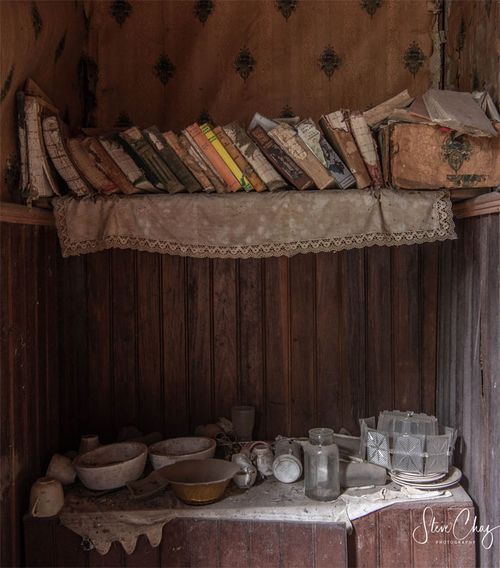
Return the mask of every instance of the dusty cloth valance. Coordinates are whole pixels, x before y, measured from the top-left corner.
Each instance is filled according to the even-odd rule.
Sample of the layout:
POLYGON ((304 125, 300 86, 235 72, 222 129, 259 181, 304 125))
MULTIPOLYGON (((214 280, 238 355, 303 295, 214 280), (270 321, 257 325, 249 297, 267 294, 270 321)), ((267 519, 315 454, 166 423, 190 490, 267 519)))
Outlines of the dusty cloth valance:
POLYGON ((398 191, 383 189, 379 190, 319 191, 289 191, 266 193, 150 195, 83 199, 64 197, 55 200, 55 215, 63 256, 77 255, 112 248, 126 248, 185 256, 215 258, 240 258, 280 256, 291 256, 298 253, 338 251, 375 245, 388 246, 429 242, 456 238, 449 195, 444 191, 398 191))

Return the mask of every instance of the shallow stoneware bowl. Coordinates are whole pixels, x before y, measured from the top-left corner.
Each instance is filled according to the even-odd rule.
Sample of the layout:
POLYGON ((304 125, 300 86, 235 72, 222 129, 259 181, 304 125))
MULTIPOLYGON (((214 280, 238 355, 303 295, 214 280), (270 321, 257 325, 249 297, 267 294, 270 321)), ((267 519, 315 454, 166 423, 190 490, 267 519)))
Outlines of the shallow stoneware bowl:
POLYGON ((88 488, 92 490, 108 490, 118 488, 129 482, 137 480, 143 473, 147 457, 147 445, 136 442, 123 442, 103 446, 85 453, 76 458, 73 465, 81 482, 88 488))
POLYGON ((234 463, 218 459, 198 459, 181 461, 163 468, 157 471, 170 483, 175 495, 183 502, 193 505, 203 505, 212 503, 221 499, 228 485, 233 477, 239 470, 239 466, 234 463))
POLYGON ((207 437, 181 437, 179 438, 174 438, 161 441, 154 444, 149 447, 149 455, 152 466, 156 470, 183 460, 196 459, 207 459, 213 457, 216 449, 216 441, 207 437))

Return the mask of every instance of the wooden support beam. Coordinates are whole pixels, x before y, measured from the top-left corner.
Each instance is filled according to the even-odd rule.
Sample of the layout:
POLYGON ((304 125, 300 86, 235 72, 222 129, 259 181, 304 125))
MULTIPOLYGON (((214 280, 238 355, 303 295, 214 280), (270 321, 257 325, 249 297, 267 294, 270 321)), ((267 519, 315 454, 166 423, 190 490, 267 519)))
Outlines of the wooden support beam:
POLYGON ((14 203, 4 202, 0 202, 0 222, 20 224, 33 225, 54 226, 55 222, 53 212, 50 210, 34 207, 30 207, 14 203))
POLYGON ((454 216, 459 219, 464 218, 497 213, 500 213, 500 192, 495 191, 484 195, 481 195, 477 197, 454 204, 453 209, 454 216))

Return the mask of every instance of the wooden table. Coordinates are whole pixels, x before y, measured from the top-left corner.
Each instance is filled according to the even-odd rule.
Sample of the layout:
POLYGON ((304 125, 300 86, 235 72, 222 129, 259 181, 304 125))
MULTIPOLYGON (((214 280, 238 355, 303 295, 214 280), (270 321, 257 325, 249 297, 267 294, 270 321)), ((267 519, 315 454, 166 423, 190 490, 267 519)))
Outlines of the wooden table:
POLYGON ((113 543, 109 553, 103 556, 93 550, 85 550, 80 536, 61 525, 58 518, 36 519, 28 515, 24 519, 25 530, 26 564, 30 566, 78 566, 93 567, 170 566, 235 567, 240 566, 265 567, 343 567, 348 566, 447 567, 475 567, 475 540, 473 534, 458 543, 452 534, 430 533, 432 515, 435 529, 451 528, 456 519, 455 534, 461 538, 469 531, 474 517, 473 504, 463 489, 459 487, 453 490, 453 497, 449 499, 393 505, 353 521, 354 531, 348 536, 344 526, 336 523, 213 519, 177 518, 165 525, 160 547, 152 548, 144 535, 139 538, 135 552, 128 556, 118 543, 113 543), (426 538, 423 518, 426 509, 427 543, 418 544, 426 538))

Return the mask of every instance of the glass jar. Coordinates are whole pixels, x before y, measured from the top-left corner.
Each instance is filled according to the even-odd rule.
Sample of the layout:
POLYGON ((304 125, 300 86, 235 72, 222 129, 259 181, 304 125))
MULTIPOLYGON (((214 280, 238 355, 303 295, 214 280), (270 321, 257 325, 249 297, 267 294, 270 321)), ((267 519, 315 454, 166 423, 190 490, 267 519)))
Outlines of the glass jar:
POLYGON ((304 449, 305 465, 304 469, 305 483, 305 492, 306 496, 312 499, 322 501, 331 501, 336 499, 340 494, 339 471, 339 455, 337 446, 334 442, 333 434, 333 430, 328 428, 314 428, 309 431, 309 441, 304 444, 304 449))

